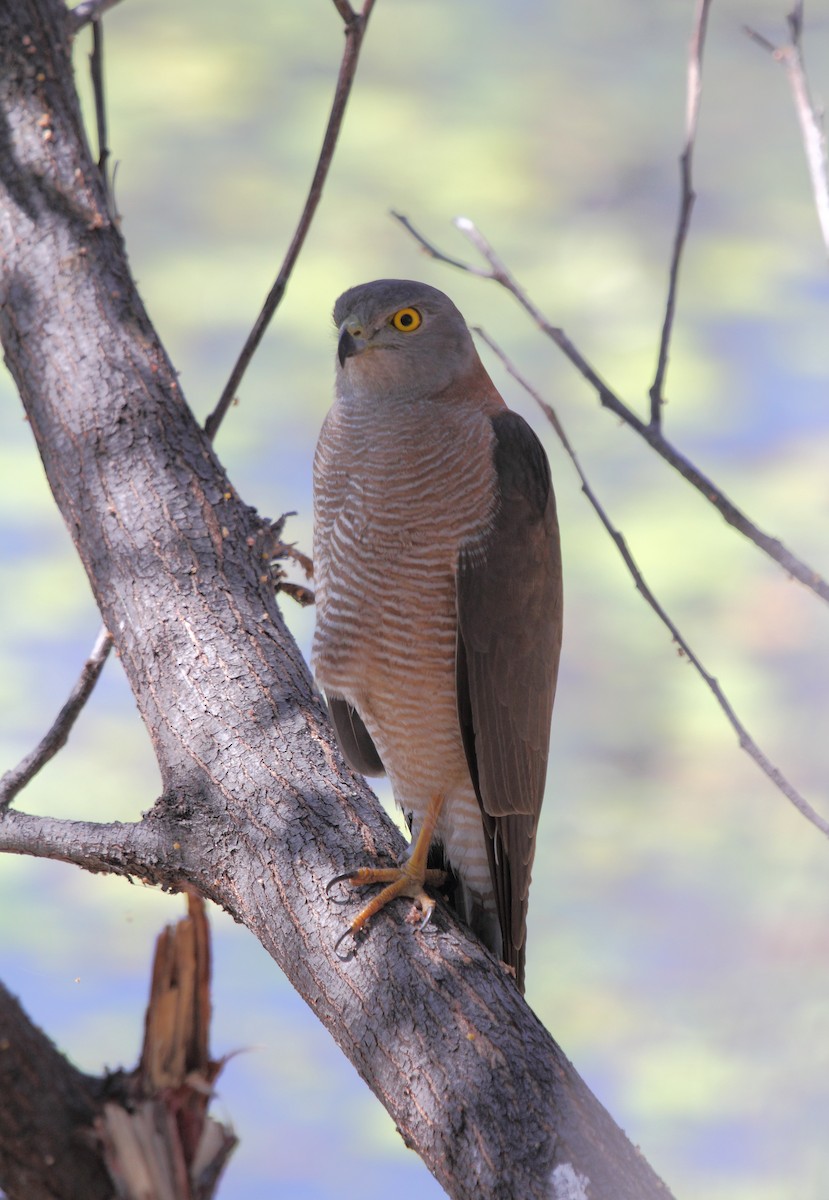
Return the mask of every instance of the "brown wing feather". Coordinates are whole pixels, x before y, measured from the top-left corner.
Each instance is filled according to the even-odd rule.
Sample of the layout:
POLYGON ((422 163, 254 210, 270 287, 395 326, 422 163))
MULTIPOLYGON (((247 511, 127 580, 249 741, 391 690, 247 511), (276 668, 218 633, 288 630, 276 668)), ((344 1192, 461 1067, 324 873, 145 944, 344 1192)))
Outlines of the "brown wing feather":
POLYGON ((346 760, 353 769, 366 776, 381 776, 386 772, 370 734, 356 709, 345 700, 337 697, 327 697, 328 709, 341 749, 346 760))
POLYGON ((457 670, 458 710, 468 762, 482 811, 506 962, 513 966, 522 991, 527 903, 537 824, 544 791, 551 716, 558 668, 562 625, 562 583, 558 527, 548 462, 542 445, 522 417, 508 410, 492 418, 494 460, 498 501, 491 530, 483 541, 461 551, 457 577, 458 633, 457 670))

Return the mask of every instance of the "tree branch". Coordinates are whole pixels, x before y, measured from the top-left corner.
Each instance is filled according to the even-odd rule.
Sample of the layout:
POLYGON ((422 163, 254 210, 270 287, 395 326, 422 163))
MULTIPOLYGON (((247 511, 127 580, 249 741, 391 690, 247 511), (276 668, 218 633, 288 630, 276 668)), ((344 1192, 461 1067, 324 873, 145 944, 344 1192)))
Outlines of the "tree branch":
POLYGON ((0 811, 12 803, 15 797, 39 771, 65 744, 76 720, 92 692, 112 648, 112 640, 106 628, 102 628, 70 694, 51 727, 36 747, 25 756, 17 766, 7 771, 0 779, 0 811))
POLYGON ((647 584, 621 532, 613 526, 605 510, 597 498, 557 415, 552 407, 528 381, 504 352, 480 327, 475 330, 499 358, 508 372, 535 401, 552 425, 580 480, 584 493, 619 552, 640 594, 668 630, 674 642, 708 687, 736 734, 741 747, 799 812, 825 836, 829 837, 829 824, 795 788, 762 751, 738 716, 716 678, 707 671, 699 658, 647 584))
POLYGON ((749 26, 743 26, 746 34, 785 67, 801 131, 817 214, 825 249, 829 254, 829 166, 827 162, 827 145, 823 122, 811 97, 802 51, 803 15, 803 0, 798 0, 787 19, 791 40, 789 45, 777 47, 749 26))
POLYGON ((692 182, 692 163, 702 91, 702 63, 708 16, 711 0, 698 0, 696 16, 689 54, 687 74, 686 121, 686 139, 680 162, 681 192, 679 213, 669 272, 669 284, 659 349, 656 374, 649 393, 651 403, 650 422, 652 427, 659 428, 661 421, 661 408, 665 402, 663 391, 676 306, 680 263, 690 225, 691 216, 696 197, 692 182))
POLYGON ((104 180, 107 178, 107 164, 109 156, 106 110, 103 75, 103 24, 98 18, 92 22, 93 48, 90 58, 90 69, 95 105, 98 154, 98 167, 104 180))
POLYGON ((779 540, 759 529, 725 494, 718 486, 674 447, 655 426, 645 422, 627 406, 594 369, 561 329, 548 320, 510 273, 491 245, 468 218, 458 218, 454 224, 489 263, 489 270, 482 270, 445 254, 421 234, 404 215, 393 211, 392 216, 406 229, 432 258, 467 272, 496 282, 512 294, 543 334, 551 339, 597 393, 600 403, 640 436, 667 462, 708 500, 728 523, 777 563, 789 574, 825 601, 829 602, 829 583, 815 570, 795 555, 779 540))
MULTIPOLYGON (((66 45, 63 7, 56 0, 21 0, 0 8, 0 107, 8 132, 8 151, 0 159, 0 335, 55 497, 70 531, 155 748, 164 794, 142 822, 125 826, 55 825, 38 830, 47 852, 72 862, 71 840, 85 846, 85 866, 137 875, 173 887, 190 887, 218 903, 253 932, 323 1022, 447 1192, 458 1200, 510 1196, 542 1200, 577 1186, 593 1200, 666 1200, 669 1193, 589 1091, 490 954, 442 908, 427 931, 414 931, 399 908, 382 914, 347 964, 333 949, 344 915, 327 900, 326 883, 349 864, 370 857, 381 866, 399 857, 404 843, 363 782, 347 769, 332 737, 321 700, 251 550, 258 528, 254 512, 242 503, 180 393, 178 380, 135 290, 97 171, 87 151, 66 45), (38 121, 48 111, 52 136, 45 140, 38 121)), ((31 847, 36 818, 9 810, 0 817, 8 846, 31 847)))
POLYGON ((224 416, 234 399, 242 379, 283 296, 319 203, 333 156, 356 71, 363 39, 375 0, 364 0, 362 11, 358 15, 345 0, 334 0, 334 4, 344 21, 346 42, 328 122, 318 160, 303 210, 284 260, 260 313, 247 339, 216 406, 205 422, 205 430, 209 438, 213 438, 224 416))
POLYGON ((112 1200, 112 1182, 92 1142, 91 1131, 95 1115, 106 1094, 106 1083, 78 1071, 30 1020, 15 997, 0 982, 0 1096, 13 1099, 13 1103, 0 1103, 0 1184, 8 1200, 88 1200, 112 1200))
POLYGON ((108 873, 157 885, 168 891, 179 891, 186 879, 187 853, 178 839, 178 827, 162 820, 121 823, 87 822, 45 817, 9 809, 0 819, 0 851, 65 862, 93 873, 108 873))

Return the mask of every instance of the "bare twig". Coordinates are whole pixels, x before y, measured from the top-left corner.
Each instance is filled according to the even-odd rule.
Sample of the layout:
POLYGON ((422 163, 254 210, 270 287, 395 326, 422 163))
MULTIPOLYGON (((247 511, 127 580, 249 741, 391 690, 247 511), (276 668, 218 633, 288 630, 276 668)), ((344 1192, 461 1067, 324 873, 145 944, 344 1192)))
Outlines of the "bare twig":
POLYGON ((109 9, 115 6, 120 0, 81 0, 83 1, 67 14, 71 33, 75 34, 87 24, 98 19, 109 9))
POLYGON ((287 284, 319 203, 338 138, 347 102, 353 82, 363 39, 375 0, 365 0, 361 12, 357 14, 345 0, 332 0, 344 21, 346 41, 328 123, 314 174, 300 219, 280 270, 241 352, 215 408, 205 422, 205 432, 212 439, 234 398, 242 378, 285 292, 287 284))
POLYGON ((469 219, 458 218, 455 224, 488 263, 491 270, 484 271, 444 254, 413 228, 407 217, 393 213, 397 220, 408 230, 431 257, 496 282, 512 294, 542 332, 553 341, 597 393, 601 404, 637 433, 708 500, 725 520, 777 563, 789 574, 825 601, 829 602, 829 583, 816 571, 786 548, 782 542, 759 529, 725 494, 721 489, 673 446, 659 430, 637 416, 604 381, 573 344, 561 328, 554 326, 537 307, 507 269, 490 244, 469 219))
POLYGON ((105 186, 107 186, 106 166, 109 155, 106 113, 103 79, 103 24, 98 18, 92 22, 93 48, 90 58, 90 70, 95 102, 98 154, 98 166, 105 186))
POLYGON ((287 543, 281 538, 287 518, 297 515, 293 512, 287 512, 271 524, 263 524, 259 537, 262 546, 261 557, 267 564, 268 576, 262 576, 262 582, 266 582, 269 577, 273 583, 275 592, 287 594, 303 608, 315 604, 315 593, 309 587, 288 580, 282 564, 285 560, 289 560, 301 567, 308 581, 313 579, 313 561, 292 543, 287 543))
POLYGON ((301 607, 309 607, 315 605, 315 595, 314 591, 304 585, 295 583, 290 581, 283 581, 278 584, 277 590, 288 595, 301 607))
POLYGON ((678 649, 694 667, 713 695, 737 735, 741 747, 800 813, 824 835, 829 837, 829 824, 790 783, 759 747, 737 715, 716 678, 707 671, 701 661, 647 584, 621 532, 615 528, 595 494, 558 417, 553 408, 528 381, 504 352, 484 330, 478 327, 476 331, 499 358, 508 372, 536 402, 552 425, 565 451, 571 460, 581 482, 582 490, 617 548, 634 581, 637 590, 667 628, 678 649))
POLYGON ((106 194, 108 209, 111 220, 118 225, 119 220, 114 191, 116 165, 109 179, 107 167, 110 156, 108 138, 105 93, 103 75, 103 23, 97 16, 92 22, 93 48, 90 57, 90 71, 95 105, 98 154, 98 165, 102 184, 106 194))
POLYGON ((696 136, 702 90, 702 63, 708 16, 711 0, 698 0, 696 17, 690 47, 687 73, 686 136, 683 152, 680 159, 681 195, 678 222, 675 236, 669 273, 669 284, 660 342, 656 374, 649 393, 651 405, 650 412, 651 425, 658 429, 661 422, 661 410, 665 401, 663 390, 675 313, 680 264, 690 224, 691 216, 696 197, 692 182, 692 162, 696 136))
POLYGON ((102 628, 76 683, 52 726, 38 745, 15 767, 6 772, 0 779, 0 811, 7 807, 20 791, 66 742, 73 726, 95 685, 112 647, 112 639, 106 629, 102 628))
POLYGON ((827 253, 829 253, 829 170, 826 138, 822 117, 811 97, 802 51, 803 13, 803 0, 798 0, 787 19, 791 40, 790 44, 778 47, 749 26, 743 26, 746 34, 785 67, 792 94, 803 141, 821 233, 827 253))
MULTIPOLYGON (((435 260, 454 267, 468 274, 490 280, 494 279, 498 282, 505 282, 491 269, 483 269, 458 258, 454 258, 442 251, 420 233, 406 215, 396 210, 390 210, 390 215, 399 222, 420 246, 423 251, 435 260)), ((464 218, 458 218, 455 223, 459 227, 464 218)))

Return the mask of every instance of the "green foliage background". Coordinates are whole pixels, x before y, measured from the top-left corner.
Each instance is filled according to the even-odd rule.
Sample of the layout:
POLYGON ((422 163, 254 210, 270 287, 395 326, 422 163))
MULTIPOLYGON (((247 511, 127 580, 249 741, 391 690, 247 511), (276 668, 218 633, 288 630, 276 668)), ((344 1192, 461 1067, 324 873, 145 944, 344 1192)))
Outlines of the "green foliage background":
MULTIPOLYGON (((216 444, 242 497, 270 516, 297 509, 289 534, 311 548, 310 459, 331 389, 333 342, 328 313, 342 288, 380 275, 419 276, 451 292, 471 323, 484 324, 556 406, 596 487, 651 583, 770 756, 826 811, 829 620, 818 602, 727 528, 705 502, 613 419, 504 292, 426 260, 386 215, 396 207, 455 254, 468 253, 450 218, 464 213, 485 231, 550 319, 563 326, 603 376, 643 414, 655 361, 675 218, 691 0, 585 0, 579 6, 521 0, 379 0, 323 205, 283 306, 216 444)), ((527 999, 678 1197, 737 1200, 824 1200, 829 1193, 829 900, 826 845, 739 751, 722 715, 635 591, 544 420, 493 361, 496 383, 546 440, 557 484, 566 557, 567 635, 531 911, 527 999)), ((329 0, 300 3, 127 0, 106 18, 108 100, 119 209, 138 284, 200 419, 212 408, 293 231, 321 138, 343 36, 329 0)), ((744 21, 782 41, 785 9, 773 0, 719 0, 711 17, 696 171, 699 198, 685 268, 668 384, 668 435, 758 521, 826 574, 829 495, 825 312, 829 285, 797 129, 782 71, 740 32, 744 21)), ((226 1199, 438 1196, 439 1190, 328 1037, 247 933, 216 913, 215 1052, 234 1056, 220 1080, 219 1108, 243 1137, 220 1194, 226 1199)), ((90 1072, 136 1059, 153 936, 181 912, 181 900, 44 862, 7 858, 0 865, 0 975, 72 1058, 90 1072)), ((87 584, 53 504, 9 378, 0 378, 0 766, 11 765, 33 744, 62 702, 98 627, 87 584)), ((67 748, 19 800, 22 808, 69 817, 131 820, 151 805, 159 782, 149 746, 117 663, 113 662, 67 748)), ((829 86, 829 15, 807 9, 807 53, 816 89, 829 86)), ((285 602, 286 616, 306 649, 313 617, 285 602)), ((84 37, 75 57, 87 105, 84 37)))

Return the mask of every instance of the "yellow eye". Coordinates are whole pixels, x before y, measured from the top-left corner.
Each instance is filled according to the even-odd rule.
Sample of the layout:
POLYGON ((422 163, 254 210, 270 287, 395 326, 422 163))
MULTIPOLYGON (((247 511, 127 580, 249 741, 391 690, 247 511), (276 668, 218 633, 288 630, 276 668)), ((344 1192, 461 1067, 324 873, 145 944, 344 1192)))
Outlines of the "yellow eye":
POLYGON ((391 319, 391 322, 396 329, 402 332, 411 332, 417 329, 420 325, 422 321, 421 315, 417 309, 411 307, 407 307, 397 311, 391 319))

